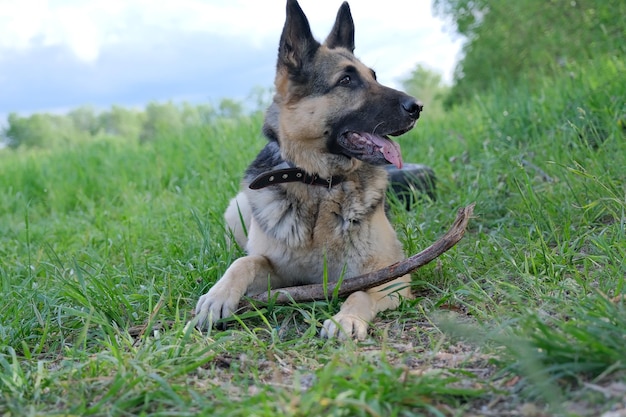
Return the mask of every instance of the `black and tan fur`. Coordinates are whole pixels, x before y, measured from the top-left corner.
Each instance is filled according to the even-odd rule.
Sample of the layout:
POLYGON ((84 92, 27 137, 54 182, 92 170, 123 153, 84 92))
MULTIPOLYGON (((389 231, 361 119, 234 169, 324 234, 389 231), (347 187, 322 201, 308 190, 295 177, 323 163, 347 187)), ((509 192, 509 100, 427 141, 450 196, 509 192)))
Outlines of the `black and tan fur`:
MULTIPOLYGON (((385 212, 384 203, 388 176, 383 166, 391 162, 400 167, 399 149, 387 136, 401 134, 413 128, 422 108, 414 98, 378 83, 374 72, 354 56, 354 27, 348 3, 341 5, 331 32, 322 45, 313 38, 307 19, 296 0, 288 0, 286 20, 280 42, 275 84, 276 92, 273 103, 267 112, 264 130, 269 142, 246 171, 240 192, 230 203, 224 217, 237 242, 246 249, 247 255, 235 261, 216 284, 197 302, 196 313, 200 327, 233 314, 243 296, 267 291, 269 281, 271 288, 322 282, 325 271, 331 279, 355 276, 387 266, 406 257, 385 212), (324 186, 290 182, 253 190, 248 187, 257 176, 284 166, 295 167, 321 178, 339 178, 341 182, 324 186)), ((351 294, 334 317, 325 321, 321 333, 323 337, 366 337, 368 325, 378 312, 398 306, 401 297, 410 297, 409 275, 381 287, 351 294)))

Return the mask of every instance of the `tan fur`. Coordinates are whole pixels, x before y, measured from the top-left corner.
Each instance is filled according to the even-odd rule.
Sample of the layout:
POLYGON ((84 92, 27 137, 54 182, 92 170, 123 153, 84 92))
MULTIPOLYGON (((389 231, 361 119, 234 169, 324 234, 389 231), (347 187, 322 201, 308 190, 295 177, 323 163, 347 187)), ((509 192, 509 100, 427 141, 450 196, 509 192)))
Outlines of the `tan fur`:
MULTIPOLYGON (((280 145, 269 143, 265 150, 269 155, 287 161, 307 172, 325 178, 341 175, 344 181, 330 188, 291 182, 252 191, 248 185, 269 156, 261 157, 251 165, 242 183, 242 189, 229 205, 224 216, 231 235, 246 250, 247 255, 235 261, 217 283, 199 299, 196 309, 199 325, 202 326, 233 314, 243 296, 257 294, 274 288, 322 282, 326 274, 332 280, 351 277, 376 270, 405 258, 400 242, 385 214, 384 203, 388 176, 383 168, 329 148, 336 131, 355 129, 382 135, 411 129, 419 116, 413 113, 407 115, 407 102, 411 97, 378 84, 372 71, 352 55, 353 27, 347 3, 340 9, 335 26, 324 45, 316 44, 302 20, 303 15, 295 0, 288 0, 288 16, 281 43, 276 80, 276 96, 266 118, 266 126, 280 145), (347 74, 359 81, 358 88, 344 88, 339 83, 347 74), (315 73, 315 77, 307 78, 301 74, 315 73)), ((324 322, 321 331, 322 337, 366 337, 368 325, 380 311, 398 307, 401 297, 410 297, 410 276, 406 275, 388 284, 351 294, 336 315, 324 322)))

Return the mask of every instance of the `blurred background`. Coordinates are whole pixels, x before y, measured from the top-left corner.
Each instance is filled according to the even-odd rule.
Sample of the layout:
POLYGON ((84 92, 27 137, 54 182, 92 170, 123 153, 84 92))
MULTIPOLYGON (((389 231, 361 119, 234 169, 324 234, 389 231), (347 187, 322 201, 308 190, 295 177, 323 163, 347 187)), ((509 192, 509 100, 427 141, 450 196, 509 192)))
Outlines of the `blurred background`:
MULTIPOLYGON (((149 140, 153 132, 194 123, 209 123, 216 118, 228 118, 263 110, 271 98, 277 45, 284 19, 284 2, 241 0, 117 1, 95 0, 0 0, 0 146, 10 148, 48 146, 112 135, 149 140)), ((386 1, 354 0, 350 3, 356 26, 357 57, 376 70, 382 83, 406 90, 424 102, 430 115, 442 113, 491 88, 505 89, 521 78, 528 80, 567 74, 593 59, 624 54, 626 47, 626 2, 618 0, 482 0, 386 1)), ((340 0, 300 0, 316 37, 322 40, 331 28, 340 0)))

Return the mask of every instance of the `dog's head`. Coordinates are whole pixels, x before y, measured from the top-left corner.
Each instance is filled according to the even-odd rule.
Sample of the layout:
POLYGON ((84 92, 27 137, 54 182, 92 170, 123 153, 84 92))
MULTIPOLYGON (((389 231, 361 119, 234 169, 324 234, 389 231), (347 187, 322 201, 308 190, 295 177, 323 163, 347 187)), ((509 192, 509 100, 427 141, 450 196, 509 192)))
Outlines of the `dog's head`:
POLYGON ((402 134, 414 127, 423 106, 411 96, 377 83, 375 72, 359 61, 354 55, 354 25, 348 3, 343 3, 338 12, 333 28, 322 45, 314 39, 307 19, 296 0, 288 0, 285 25, 280 40, 275 84, 276 92, 273 103, 266 114, 264 131, 267 136, 278 141, 284 158, 311 173, 328 176, 341 172, 349 172, 364 162, 376 165, 391 163, 401 168, 402 162, 399 146, 388 137, 402 134))

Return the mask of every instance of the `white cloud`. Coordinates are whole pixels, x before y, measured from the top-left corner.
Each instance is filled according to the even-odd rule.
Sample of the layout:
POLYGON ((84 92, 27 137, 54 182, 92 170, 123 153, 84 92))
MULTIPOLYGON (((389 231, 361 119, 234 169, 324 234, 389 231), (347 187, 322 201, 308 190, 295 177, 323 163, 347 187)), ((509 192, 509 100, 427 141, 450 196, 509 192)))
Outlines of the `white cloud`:
POLYGON ((41 28, 47 12, 47 0, 0 0, 0 48, 14 48, 19 49, 26 48, 34 36, 41 32, 41 28))
MULTIPOLYGON (((285 16, 285 0, 0 0, 0 111, 32 111, 58 107, 69 107, 87 103, 136 104, 154 99, 167 99, 193 94, 214 99, 226 96, 240 98, 257 86, 271 86, 276 52, 285 16)), ((375 69, 382 83, 397 87, 399 79, 405 76, 419 63, 441 71, 448 82, 461 44, 444 33, 441 20, 432 18, 430 0, 349 0, 356 27, 356 54, 366 64, 375 69)), ((310 21, 314 35, 322 41, 330 29, 342 0, 299 0, 310 21)))
MULTIPOLYGON (((87 62, 96 61, 104 44, 119 43, 151 36, 159 31, 200 32, 219 34, 225 38, 236 37, 256 46, 277 41, 284 19, 285 4, 281 1, 237 0, 180 0, 174 1, 130 0, 0 0, 0 48, 24 49, 36 41, 49 45, 64 45, 70 48, 78 59, 87 62)), ((459 42, 452 42, 442 31, 442 21, 433 18, 429 0, 384 0, 351 0, 351 7, 357 27, 357 47, 363 59, 372 65, 392 66, 392 62, 401 63, 393 73, 406 72, 407 67, 421 61, 448 73, 459 48, 459 42), (437 53, 433 56, 419 53, 429 49, 435 43, 437 53)), ((337 0, 301 0, 301 5, 310 20, 313 32, 322 39, 332 25, 336 11, 341 2, 337 0)))
POLYGON ((27 49, 35 43, 46 45, 64 45, 69 47, 79 59, 89 62, 96 60, 102 47, 107 44, 125 42, 149 36, 160 30, 184 32, 200 32, 220 34, 225 37, 237 37, 246 39, 252 43, 257 43, 276 33, 282 19, 275 19, 274 7, 268 7, 266 2, 251 0, 220 1, 190 0, 166 1, 134 0, 91 0, 83 1, 61 0, 0 0, 0 49, 27 49))
POLYGON ((57 24, 53 25, 45 38, 45 45, 66 43, 69 47, 80 60, 87 62, 92 62, 96 61, 99 55, 102 41, 101 37, 102 35, 93 17, 86 13, 85 10, 70 8, 61 8, 52 12, 57 17, 52 21, 57 24))

